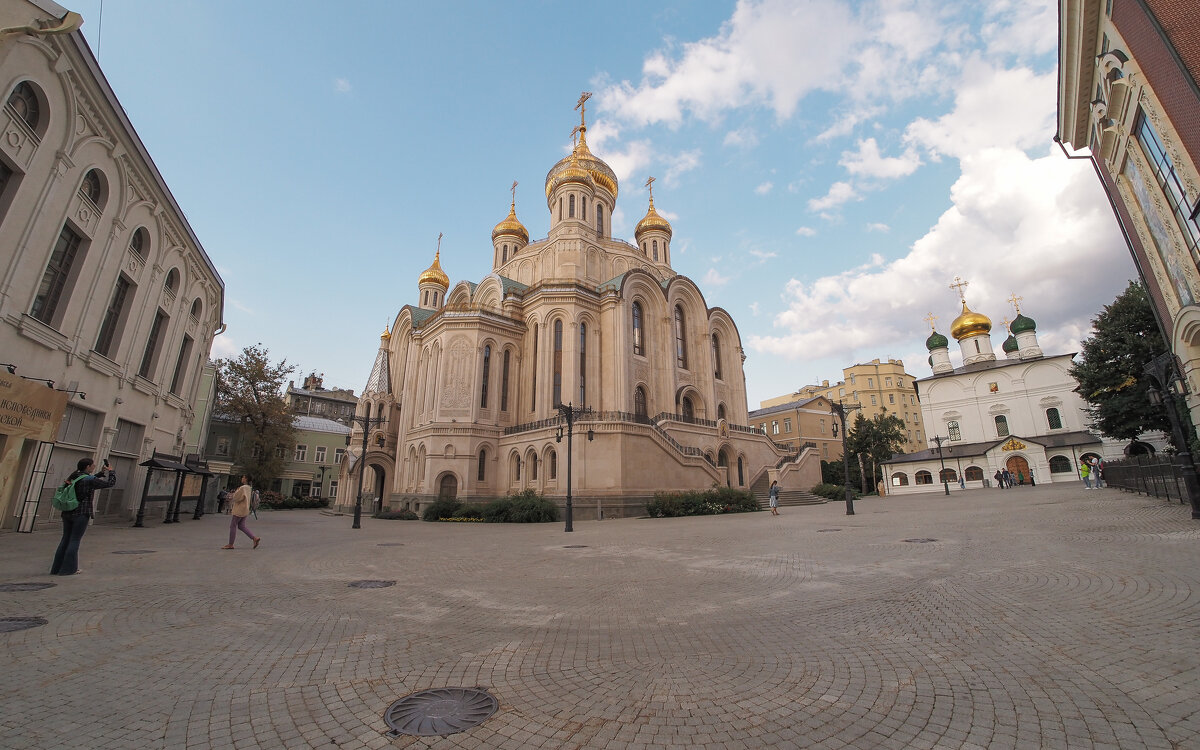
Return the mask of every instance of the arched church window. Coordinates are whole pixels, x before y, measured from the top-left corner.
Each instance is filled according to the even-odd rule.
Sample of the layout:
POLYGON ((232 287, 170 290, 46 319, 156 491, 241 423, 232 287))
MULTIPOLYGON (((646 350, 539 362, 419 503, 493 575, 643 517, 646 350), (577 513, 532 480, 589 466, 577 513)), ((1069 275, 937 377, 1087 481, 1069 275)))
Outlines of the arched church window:
POLYGON ((80 186, 80 194, 87 198, 99 208, 103 208, 100 204, 102 195, 102 186, 100 174, 96 169, 91 169, 86 174, 80 186))
POLYGON ((598 234, 603 235, 604 231, 603 205, 599 204, 596 207, 597 230, 598 234))
POLYGON ((581 219, 586 222, 587 218, 586 216, 587 200, 587 196, 581 196, 581 219))
POLYGON ((744 466, 743 457, 739 456, 737 461, 738 477, 738 486, 744 486, 744 466))
POLYGON ((538 477, 538 463, 536 455, 531 455, 527 460, 529 477, 531 481, 536 481, 538 477))
POLYGON ((486 448, 481 448, 478 459, 477 480, 481 482, 485 480, 486 462, 486 448))
POLYGON ((553 370, 552 393, 552 405, 556 406, 561 404, 563 339, 562 320, 556 320, 554 324, 553 333, 553 370))
POLYGON ((957 441, 961 440, 961 431, 959 422, 955 421, 949 421, 947 425, 949 440, 953 441, 957 441))
POLYGON ((641 248, 644 256, 648 255, 647 254, 647 244, 646 242, 642 242, 642 244, 641 248))
POLYGON ((940 471, 939 476, 939 481, 944 483, 957 482, 957 472, 952 468, 945 468, 940 471))
POLYGON ((640 302, 635 300, 632 305, 633 337, 633 353, 644 356, 645 352, 643 340, 643 310, 640 302))
POLYGON ((694 419, 694 406, 692 400, 689 396, 685 396, 682 400, 681 407, 682 415, 685 421, 690 421, 694 419))
POLYGON ((560 198, 558 208, 558 218, 560 222, 563 218, 563 201, 561 195, 560 198))
POLYGON ((575 218, 575 197, 573 193, 568 196, 568 218, 575 218))
POLYGON ((685 317, 682 305, 676 305, 674 312, 674 321, 677 356, 677 364, 680 368, 687 369, 688 365, 687 358, 686 333, 685 317))
POLYGON ((586 396, 586 337, 587 331, 586 324, 581 323, 579 327, 580 332, 579 347, 579 405, 582 406, 587 403, 586 396))
POLYGON ((998 437, 1005 437, 1009 435, 1009 429, 1006 417, 1003 415, 997 415, 994 420, 998 437))
POLYGON ((718 405, 717 415, 718 419, 726 419, 726 411, 724 403, 718 405))
POLYGON ((488 398, 488 384, 490 372, 490 360, 491 348, 488 344, 484 349, 482 367, 482 379, 480 403, 480 408, 487 408, 488 398))
POLYGON ((144 262, 147 260, 147 255, 148 233, 145 228, 139 227, 131 236, 129 246, 129 251, 133 253, 144 262))
POLYGON ((653 254, 652 258, 655 262, 658 260, 658 245, 657 240, 652 240, 652 246, 653 254))
POLYGON ((423 293, 423 298, 422 305, 427 306, 429 302, 429 291, 425 290, 423 293))
POLYGON ((1072 467, 1070 459, 1060 454, 1049 459, 1049 466, 1051 473, 1068 473, 1072 472, 1072 467))
POLYGON ((1063 425, 1059 411, 1057 408, 1051 408, 1046 411, 1047 422, 1049 429, 1061 429, 1063 425))
POLYGON ((966 481, 982 481, 984 477, 982 468, 975 466, 969 466, 964 471, 964 477, 966 481))
POLYGON ((897 472, 892 475, 892 484, 895 486, 908 486, 908 478, 906 474, 901 472, 897 472))
POLYGON ((551 449, 548 455, 549 470, 548 479, 554 480, 557 479, 557 456, 555 451, 551 449))
POLYGON ((502 383, 501 404, 500 408, 502 412, 508 412, 508 402, 510 367, 510 360, 511 350, 506 349, 504 353, 502 367, 502 383))
POLYGON ((721 364, 721 357, 719 337, 717 333, 712 333, 712 349, 714 369, 714 377, 719 380, 722 379, 721 364))
POLYGON ((646 390, 641 386, 635 387, 634 400, 634 413, 636 417, 644 418, 648 416, 647 409, 647 405, 646 390))
POLYGON ((508 249, 507 245, 503 245, 502 256, 502 263, 506 263, 508 258, 508 249))
POLYGON ((918 470, 915 475, 915 483, 918 485, 925 485, 932 484, 932 475, 929 471, 923 470, 918 470))

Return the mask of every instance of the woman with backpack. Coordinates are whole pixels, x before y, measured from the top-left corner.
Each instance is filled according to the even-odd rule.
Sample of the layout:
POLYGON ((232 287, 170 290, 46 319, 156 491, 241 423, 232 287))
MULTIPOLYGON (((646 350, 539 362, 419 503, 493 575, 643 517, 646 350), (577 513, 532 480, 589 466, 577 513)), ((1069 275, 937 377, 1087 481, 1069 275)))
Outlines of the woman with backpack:
POLYGON ((229 543, 221 549, 233 549, 237 531, 240 530, 253 540, 253 549, 258 547, 262 539, 254 535, 246 525, 246 518, 250 515, 252 498, 254 491, 250 484, 248 476, 243 475, 241 479, 242 483, 231 497, 231 520, 229 534, 229 543))
POLYGON ((102 470, 94 477, 90 473, 95 466, 92 458, 83 458, 78 461, 76 471, 72 472, 62 486, 64 489, 72 484, 77 504, 73 510, 62 510, 63 534, 55 554, 50 573, 52 575, 72 575, 78 573, 78 552, 82 537, 86 531, 90 521, 94 517, 93 494, 95 490, 114 487, 117 477, 106 458, 102 470))

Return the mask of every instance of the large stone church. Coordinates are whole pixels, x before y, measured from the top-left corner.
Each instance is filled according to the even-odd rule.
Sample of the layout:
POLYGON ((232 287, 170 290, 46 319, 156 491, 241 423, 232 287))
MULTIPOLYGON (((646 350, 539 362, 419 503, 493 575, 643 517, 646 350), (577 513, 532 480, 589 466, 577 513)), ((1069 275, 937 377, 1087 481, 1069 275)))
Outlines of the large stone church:
POLYGON ((417 279, 417 301, 401 308, 389 330, 385 331, 356 415, 374 419, 364 440, 361 424, 354 429, 339 481, 338 506, 355 504, 362 467, 364 492, 375 507, 419 509, 441 495, 478 503, 528 488, 560 501, 567 496, 568 461, 578 517, 616 517, 644 512, 644 502, 658 490, 706 489, 714 485, 763 491, 773 478, 789 489, 807 489, 820 481, 819 458, 812 447, 790 448, 749 427, 742 344, 736 323, 725 309, 709 307, 696 283, 672 270, 672 226, 655 210, 651 179, 648 209, 634 230, 635 243, 613 237, 611 221, 619 193, 614 170, 589 150, 583 98, 574 150, 550 169, 545 182, 549 236, 533 241, 517 215, 515 191, 508 215, 491 232, 491 271, 477 283, 460 281, 453 285, 440 266, 440 246, 431 266, 417 279), (573 458, 567 459, 566 421, 560 403, 573 409, 573 458))

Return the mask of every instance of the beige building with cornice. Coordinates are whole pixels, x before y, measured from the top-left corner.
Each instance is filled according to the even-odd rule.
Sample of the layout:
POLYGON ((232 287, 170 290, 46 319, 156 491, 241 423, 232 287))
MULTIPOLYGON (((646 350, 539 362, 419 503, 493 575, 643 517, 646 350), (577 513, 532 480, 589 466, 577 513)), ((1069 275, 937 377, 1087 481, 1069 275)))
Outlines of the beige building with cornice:
MULTIPOLYGON (((382 338, 369 381, 359 401, 359 415, 383 416, 387 422, 367 437, 365 491, 392 507, 417 509, 440 495, 481 502, 527 488, 561 501, 567 493, 567 439, 558 442, 560 403, 590 409, 575 424, 572 483, 578 517, 639 515, 655 491, 731 486, 764 492, 772 478, 788 489, 807 489, 820 481, 819 457, 812 448, 796 453, 749 426, 741 337, 726 310, 708 306, 698 285, 671 268, 672 227, 655 209, 653 193, 631 243, 612 236, 611 223, 618 195, 617 178, 609 166, 590 152, 582 117, 576 148, 548 171, 544 190, 550 225, 547 237, 531 242, 513 204, 492 233, 491 246, 475 252, 491 256, 491 271, 477 283, 462 281, 452 285, 440 266, 440 252, 417 281, 417 304, 404 306, 382 338)), ((340 480, 338 503, 345 508, 354 505, 363 435, 355 426, 340 480)))

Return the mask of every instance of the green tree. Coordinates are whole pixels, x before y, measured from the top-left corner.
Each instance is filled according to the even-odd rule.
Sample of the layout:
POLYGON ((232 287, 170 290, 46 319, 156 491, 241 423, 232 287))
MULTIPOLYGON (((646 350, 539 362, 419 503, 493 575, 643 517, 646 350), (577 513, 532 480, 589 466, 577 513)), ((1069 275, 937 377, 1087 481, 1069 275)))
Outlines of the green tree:
POLYGON ((1138 282, 1130 282, 1127 288, 1093 320, 1093 334, 1082 342, 1082 359, 1072 365, 1071 374, 1079 383, 1077 390, 1089 405, 1088 411, 1097 429, 1106 436, 1122 440, 1133 440, 1144 431, 1158 430, 1172 434, 1165 409, 1151 405, 1147 394, 1152 381, 1145 375, 1144 368, 1151 359, 1167 350, 1156 323, 1145 286, 1138 282))
POLYGON ((232 457, 256 486, 266 486, 281 473, 286 453, 294 443, 295 429, 293 423, 294 416, 287 407, 283 394, 284 380, 297 369, 284 360, 275 365, 270 361, 268 351, 260 344, 246 347, 237 358, 217 360, 217 381, 216 414, 238 424, 240 432, 237 447, 232 457))
POLYGON ((902 419, 884 409, 869 420, 860 411, 856 416, 852 429, 847 437, 846 448, 851 457, 852 465, 861 456, 864 471, 859 472, 861 479, 863 495, 873 491, 880 478, 880 464, 888 460, 896 453, 901 451, 906 441, 906 427, 902 419), (867 478, 872 478, 869 487, 867 478))

